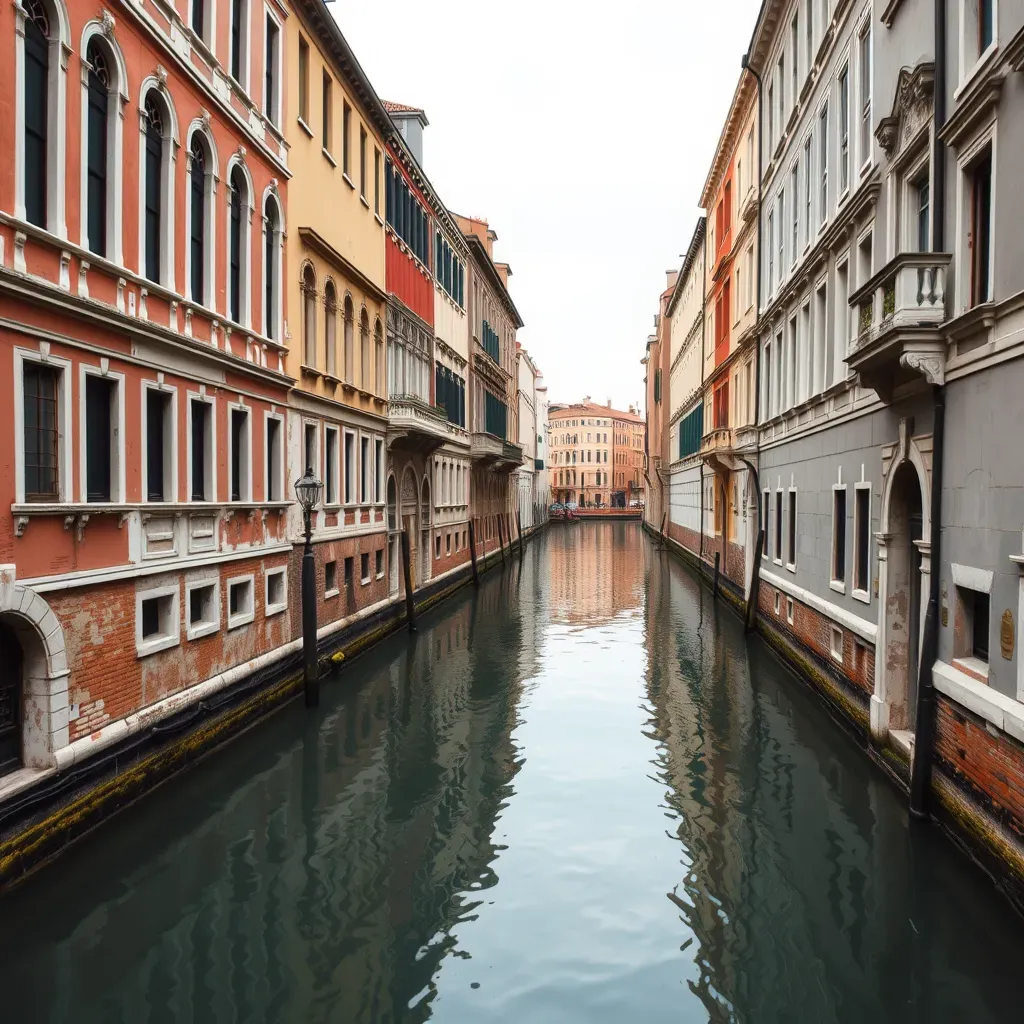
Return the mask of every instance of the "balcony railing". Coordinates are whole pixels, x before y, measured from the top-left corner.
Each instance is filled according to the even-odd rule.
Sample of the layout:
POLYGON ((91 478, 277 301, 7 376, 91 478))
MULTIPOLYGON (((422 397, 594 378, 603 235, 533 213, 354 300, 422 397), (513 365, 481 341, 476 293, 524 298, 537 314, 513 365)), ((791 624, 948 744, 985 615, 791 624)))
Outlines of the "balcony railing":
POLYGON ((408 395, 392 396, 388 403, 389 435, 389 444, 400 442, 428 450, 438 447, 454 435, 465 438, 465 430, 449 422, 444 410, 428 403, 418 396, 408 395))
POLYGON ((945 295, 946 275, 951 257, 950 253, 900 253, 850 297, 850 306, 857 314, 857 332, 852 347, 852 354, 870 347, 890 333, 904 327, 914 328, 936 326, 946 319, 945 295))

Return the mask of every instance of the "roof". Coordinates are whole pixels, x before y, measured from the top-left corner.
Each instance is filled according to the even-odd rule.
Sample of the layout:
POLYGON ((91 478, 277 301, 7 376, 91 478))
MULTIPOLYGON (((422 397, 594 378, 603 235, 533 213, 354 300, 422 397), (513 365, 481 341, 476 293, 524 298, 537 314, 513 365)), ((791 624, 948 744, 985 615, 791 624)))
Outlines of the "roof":
POLYGON ((587 401, 576 403, 549 403, 549 419, 562 417, 587 415, 608 417, 621 420, 633 420, 639 423, 645 422, 643 416, 611 408, 603 404, 587 401))
POLYGON ((671 297, 666 310, 666 315, 671 318, 677 305, 685 285, 689 278, 690 272, 704 240, 706 228, 706 220, 705 216, 700 216, 686 254, 671 297))
POLYGON ((702 208, 708 209, 712 206, 718 189, 725 176, 733 154, 741 141, 739 135, 749 111, 757 96, 754 77, 744 68, 739 72, 739 77, 721 133, 714 157, 702 190, 700 204, 702 208))
POLYGON ((422 108, 386 100, 380 100, 384 108, 389 114, 412 114, 417 115, 425 127, 429 124, 425 112, 422 108))

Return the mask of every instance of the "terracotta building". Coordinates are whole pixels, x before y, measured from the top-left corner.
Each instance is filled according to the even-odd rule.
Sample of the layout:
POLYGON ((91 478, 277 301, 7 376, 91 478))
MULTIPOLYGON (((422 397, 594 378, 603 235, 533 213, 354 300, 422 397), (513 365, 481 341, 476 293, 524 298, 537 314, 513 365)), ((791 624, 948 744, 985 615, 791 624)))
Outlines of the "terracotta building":
POLYGON ((552 500, 601 507, 623 502, 623 495, 639 488, 642 467, 643 419, 630 408, 628 413, 613 409, 610 400, 604 405, 592 402, 588 397, 579 403, 549 405, 549 477, 552 500), (613 474, 621 481, 616 485, 613 474))

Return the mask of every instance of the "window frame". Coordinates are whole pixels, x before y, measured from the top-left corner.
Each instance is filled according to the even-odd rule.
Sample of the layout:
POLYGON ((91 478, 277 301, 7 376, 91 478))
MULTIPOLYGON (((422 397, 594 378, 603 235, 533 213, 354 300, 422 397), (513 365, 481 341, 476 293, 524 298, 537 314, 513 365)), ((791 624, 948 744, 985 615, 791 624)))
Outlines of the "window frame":
POLYGON ((864 603, 870 603, 870 595, 872 582, 871 565, 871 524, 873 495, 871 482, 859 481, 854 484, 853 536, 853 576, 851 590, 851 597, 864 603), (867 523, 863 529, 867 552, 861 552, 861 528, 858 495, 867 493, 867 523), (859 574, 860 556, 864 553, 866 578, 862 580, 858 579, 859 574), (866 586, 858 587, 858 582, 863 582, 866 586))
POLYGON ((324 483, 322 498, 324 508, 338 509, 342 504, 341 496, 342 492, 341 476, 342 470, 342 460, 340 438, 340 429, 338 425, 324 423, 323 479, 324 483), (330 442, 333 437, 334 449, 332 454, 330 442), (329 469, 333 475, 333 480, 329 477, 329 469))
POLYGON ((797 540, 796 521, 798 517, 798 489, 794 486, 789 486, 787 493, 787 506, 786 511, 787 515, 786 534, 787 547, 785 568, 794 574, 797 570, 797 540))
POLYGON ((264 499, 267 503, 287 501, 286 464, 287 460, 286 445, 286 421, 284 415, 270 410, 264 411, 263 449, 264 462, 263 471, 264 499), (278 424, 278 450, 276 464, 272 466, 270 461, 273 454, 270 437, 270 425, 272 421, 278 424), (280 496, 275 498, 271 494, 271 481, 275 476, 280 496))
POLYGON ((253 448, 252 437, 253 431, 252 427, 253 411, 251 407, 240 402, 234 403, 228 402, 227 409, 227 499, 234 504, 252 504, 254 499, 252 453, 253 448), (239 466, 239 498, 233 498, 234 486, 234 435, 233 422, 235 413, 245 413, 245 445, 241 455, 239 466))
POLYGON ((251 623, 255 620, 255 573, 250 573, 228 578, 225 586, 227 618, 227 630, 231 631, 251 623), (234 587, 248 584, 249 601, 248 609, 231 614, 230 608, 231 592, 234 587))
POLYGON ((169 425, 165 422, 163 444, 164 474, 163 486, 164 497, 158 501, 175 503, 178 499, 178 387, 167 384, 160 380, 145 380, 141 381, 141 405, 142 409, 141 424, 141 503, 150 503, 149 492, 149 441, 148 392, 153 391, 169 396, 169 425))
POLYGON ((124 373, 111 370, 104 371, 102 366, 79 363, 79 420, 78 424, 79 438, 79 502, 92 505, 118 504, 126 501, 125 403, 125 390, 126 378, 124 373), (113 399, 116 403, 116 412, 112 416, 115 434, 111 440, 110 459, 110 475, 111 479, 110 496, 108 500, 90 501, 88 494, 88 453, 86 383, 89 376, 114 381, 113 399))
POLYGON ((873 105, 873 34, 871 18, 869 14, 858 27, 856 38, 858 51, 858 137, 858 148, 866 151, 859 154, 858 173, 861 178, 867 173, 873 162, 872 127, 873 105))
POLYGON ((199 392, 187 392, 186 401, 187 472, 186 474, 187 502, 208 504, 217 503, 217 478, 216 465, 217 405, 216 398, 206 394, 204 388, 199 392), (209 406, 209 432, 205 440, 207 450, 204 457, 204 472, 207 478, 204 482, 204 493, 209 483, 209 496, 202 499, 193 499, 194 490, 193 471, 192 405, 197 403, 209 406))
POLYGON ((72 444, 73 410, 71 383, 72 361, 42 353, 38 350, 14 348, 15 388, 15 443, 16 503, 21 504, 63 504, 73 500, 71 492, 73 478, 73 448, 72 444), (26 498, 24 366, 26 362, 38 364, 58 370, 56 403, 57 417, 57 495, 55 499, 45 497, 34 499, 26 498))
POLYGON ((781 566, 783 565, 783 548, 782 550, 784 516, 783 499, 784 489, 780 486, 776 488, 775 497, 775 506, 774 545, 775 549, 773 557, 774 564, 781 566))
POLYGON ((186 635, 189 642, 219 632, 220 628, 221 612, 220 576, 208 576, 190 580, 186 578, 184 602, 186 635), (191 621, 191 610, 190 606, 191 594, 196 590, 209 588, 213 586, 213 607, 216 614, 215 618, 201 620, 198 625, 193 625, 191 621))
POLYGON ((283 613, 288 607, 288 567, 284 566, 264 567, 264 619, 283 613), (278 602, 270 602, 270 577, 281 577, 283 599, 278 602))
POLYGON ((180 583, 176 580, 173 584, 157 585, 136 591, 135 610, 135 635, 137 660, 180 645, 180 583), (148 640, 144 639, 142 630, 143 620, 143 605, 145 601, 172 598, 170 605, 170 621, 164 625, 169 627, 153 638, 148 640))
POLYGON ((846 555, 847 541, 847 521, 849 517, 847 484, 837 483, 832 485, 831 531, 830 552, 830 576, 829 583, 830 589, 845 594, 848 564, 846 555), (837 554, 840 550, 838 542, 840 521, 842 525, 842 577, 837 572, 837 554), (843 516, 841 520, 837 515, 838 495, 841 491, 843 498, 843 516))
POLYGON ((283 129, 283 75, 284 71, 283 50, 285 39, 283 23, 268 4, 264 8, 264 89, 262 108, 265 119, 279 132, 283 129), (269 39, 268 24, 273 24, 277 34, 277 41, 274 66, 271 71, 273 98, 268 98, 266 85, 268 76, 267 59, 267 44, 269 39))
POLYGON ((341 453, 342 459, 341 478, 341 503, 346 506, 356 505, 359 492, 358 485, 358 462, 355 455, 357 448, 357 431, 343 426, 341 453), (351 438, 351 459, 349 455, 349 442, 351 438), (355 463, 350 470, 349 462, 355 463))

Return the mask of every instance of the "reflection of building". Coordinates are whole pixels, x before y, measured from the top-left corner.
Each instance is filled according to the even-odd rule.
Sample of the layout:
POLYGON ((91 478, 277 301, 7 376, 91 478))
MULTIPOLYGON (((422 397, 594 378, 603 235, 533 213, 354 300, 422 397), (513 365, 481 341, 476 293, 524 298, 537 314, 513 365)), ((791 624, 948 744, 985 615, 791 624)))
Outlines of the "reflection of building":
POLYGON ((621 612, 638 606, 643 579, 642 534, 636 523, 590 521, 553 526, 558 532, 557 540, 547 545, 551 615, 557 621, 594 623, 611 619, 621 612))

